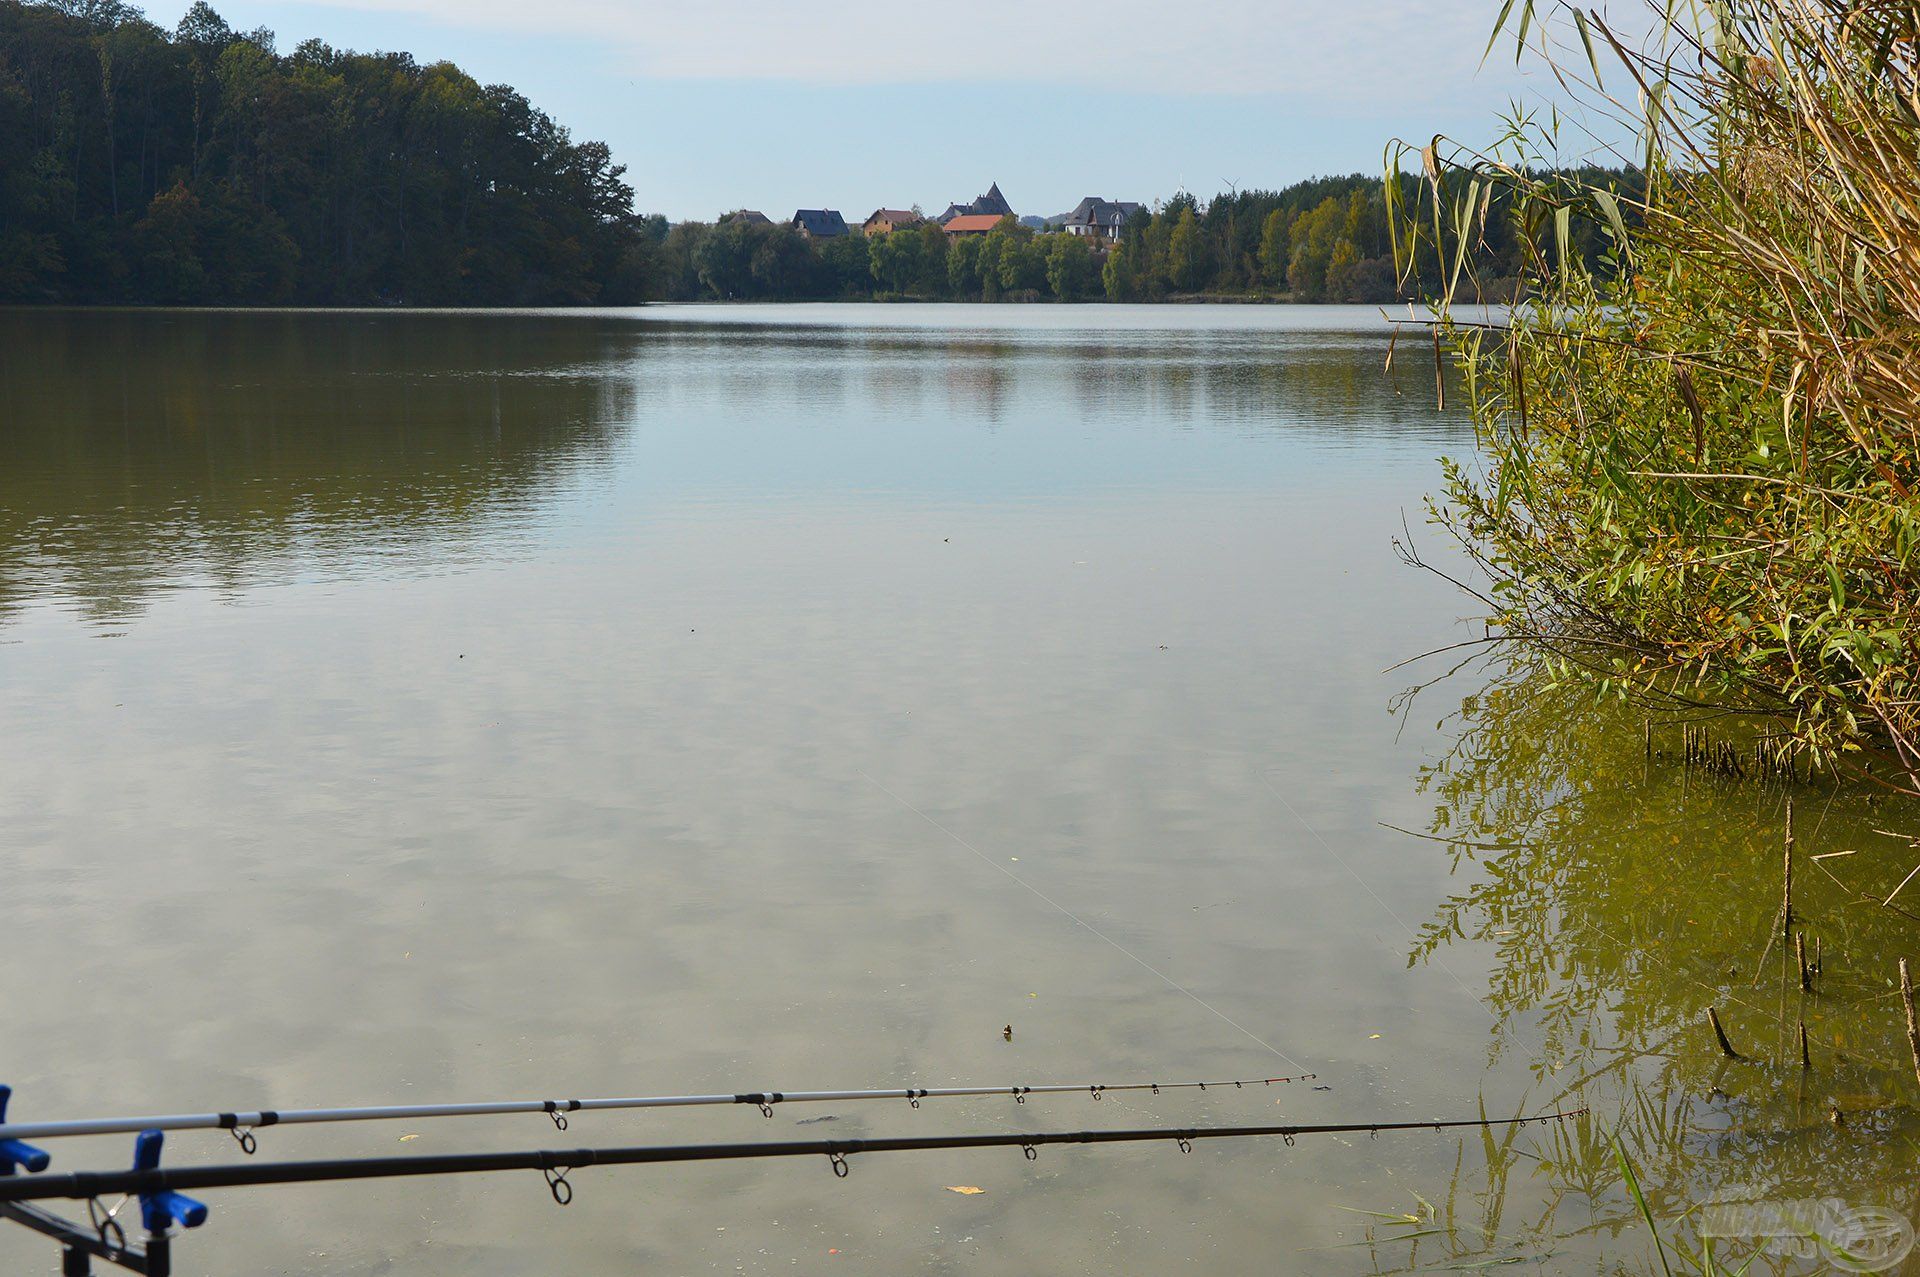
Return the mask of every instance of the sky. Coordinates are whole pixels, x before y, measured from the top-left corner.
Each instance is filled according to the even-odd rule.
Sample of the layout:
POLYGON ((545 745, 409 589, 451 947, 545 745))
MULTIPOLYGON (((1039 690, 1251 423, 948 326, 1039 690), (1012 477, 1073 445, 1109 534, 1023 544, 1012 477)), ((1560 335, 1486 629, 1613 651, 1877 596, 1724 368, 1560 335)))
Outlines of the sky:
MULTIPOLYGON (((850 4, 839 0, 538 0, 212 0, 234 28, 271 27, 283 52, 314 35, 339 48, 410 51, 419 61, 453 60, 484 83, 510 83, 582 139, 604 139, 627 170, 639 210, 702 220, 742 206, 785 219, 797 207, 834 207, 856 221, 878 207, 940 209, 999 185, 1018 213, 1049 216, 1070 210, 1084 195, 1152 202, 1186 189, 1205 199, 1226 189, 1273 188, 1316 175, 1380 172, 1386 142, 1441 134, 1477 142, 1492 138, 1512 100, 1538 100, 1551 88, 1542 75, 1518 72, 1506 50, 1481 63, 1496 10, 1490 0, 1213 0, 1103 0, 1099 3, 850 4)), ((148 2, 149 17, 170 28, 191 0, 148 2)))

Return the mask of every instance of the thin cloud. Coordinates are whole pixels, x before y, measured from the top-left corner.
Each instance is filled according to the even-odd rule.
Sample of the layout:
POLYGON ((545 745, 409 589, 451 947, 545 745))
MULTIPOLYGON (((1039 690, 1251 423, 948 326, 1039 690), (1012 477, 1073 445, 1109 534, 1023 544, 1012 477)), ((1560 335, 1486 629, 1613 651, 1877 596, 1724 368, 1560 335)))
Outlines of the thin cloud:
POLYGON ((589 37, 614 47, 632 74, 660 78, 778 81, 826 85, 908 84, 949 81, 1043 83, 1154 94, 1301 93, 1359 99, 1402 91, 1411 81, 1431 92, 1472 78, 1492 15, 1480 0, 1367 0, 1361 5, 1334 5, 1322 0, 1220 0, 1187 7, 1140 0, 1110 0, 1097 11, 1044 4, 880 7, 831 2, 797 5, 788 0, 712 0, 702 4, 556 0, 320 0, 336 7, 424 16, 448 25, 589 37))

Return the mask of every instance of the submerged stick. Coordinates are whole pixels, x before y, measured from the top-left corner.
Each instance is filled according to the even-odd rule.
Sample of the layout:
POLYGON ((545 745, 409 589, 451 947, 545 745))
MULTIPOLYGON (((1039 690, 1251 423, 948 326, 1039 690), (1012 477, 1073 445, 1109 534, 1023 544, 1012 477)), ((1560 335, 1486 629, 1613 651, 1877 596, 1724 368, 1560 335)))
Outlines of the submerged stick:
POLYGON ((1782 939, 1791 938, 1793 922, 1792 889, 1794 836, 1793 823, 1793 799, 1789 796, 1786 801, 1783 882, 1782 939))
POLYGON ((1892 902, 1913 879, 1916 875, 1920 875, 1920 864, 1916 866, 1889 895, 1882 903, 1884 907, 1891 906, 1892 902))
POLYGON ((1801 1067, 1804 1072, 1811 1069, 1808 1035, 1803 1019, 1798 1025, 1798 1036, 1800 1052, 1801 1067))
POLYGON ((1907 958, 1899 959, 1899 975, 1900 993, 1906 1019, 1907 1036, 1915 1067, 1916 1079, 1920 1081, 1920 1020, 1916 1016, 1913 988, 1907 958))
POLYGON ((1716 1009, 1710 1006, 1706 1013, 1720 1050, 1727 1059, 1739 1059, 1743 1058, 1732 1046, 1722 1025, 1716 1009))

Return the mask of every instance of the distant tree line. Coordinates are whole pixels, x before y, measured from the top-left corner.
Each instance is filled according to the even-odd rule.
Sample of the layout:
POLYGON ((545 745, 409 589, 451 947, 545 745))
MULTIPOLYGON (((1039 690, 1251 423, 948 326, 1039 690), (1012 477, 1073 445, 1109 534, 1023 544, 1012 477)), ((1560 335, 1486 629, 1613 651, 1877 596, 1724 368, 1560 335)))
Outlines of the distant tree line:
MULTIPOLYGON (((404 53, 354 54, 312 39, 281 55, 269 30, 235 31, 202 0, 169 33, 120 0, 0 0, 0 301, 211 304, 580 305, 704 299, 1154 300, 1206 297, 1375 302, 1436 291, 1447 266, 1427 254, 1408 277, 1395 270, 1386 186, 1375 176, 1324 177, 1275 191, 1230 191, 1202 204, 1186 193, 1130 217, 1114 245, 1004 221, 985 236, 951 237, 931 222, 883 236, 808 239, 789 226, 740 219, 673 224, 634 212, 634 193, 602 142, 580 142, 509 86, 484 86, 448 62, 421 65, 404 53)), ((1474 276, 1496 289, 1524 275, 1522 232, 1496 200, 1473 235, 1474 276)), ((1574 251, 1603 270, 1599 230, 1575 223, 1574 251)), ((1587 170, 1582 181, 1635 187, 1634 174, 1587 170)))
MULTIPOLYGON (((1378 175, 1316 178, 1278 190, 1230 191, 1201 206, 1189 195, 1180 194, 1149 215, 1144 209, 1127 221, 1121 241, 1104 266, 1105 292, 1113 300, 1157 300, 1177 295, 1280 296, 1302 302, 1383 302, 1435 293, 1449 268, 1425 243, 1406 269, 1396 265, 1391 218, 1417 206, 1416 178, 1401 178, 1397 209, 1389 209, 1387 184, 1378 175)), ((1510 215, 1505 192, 1495 192, 1473 223, 1469 237, 1475 275, 1495 294, 1511 291, 1525 272, 1529 237, 1536 250, 1552 235, 1549 226, 1524 232, 1510 215)), ((1600 227, 1586 220, 1569 220, 1570 251, 1602 271, 1607 241, 1600 227)), ((1582 169, 1586 180, 1630 192, 1640 189, 1638 175, 1630 171, 1582 169)), ((1404 252, 1405 231, 1397 239, 1404 252)))
POLYGON ((657 272, 663 296, 676 300, 896 299, 998 300, 1004 298, 1083 300, 1102 295, 1101 262, 1088 240, 1062 233, 1039 234, 1008 216, 985 235, 951 237, 933 221, 870 238, 856 235, 810 240, 788 226, 725 221, 715 224, 684 222, 667 229, 660 239, 657 272))
POLYGON ((602 142, 579 142, 510 87, 482 85, 450 63, 420 65, 401 53, 357 54, 311 40, 282 56, 270 31, 237 32, 201 1, 168 33, 119 0, 0 1, 0 300, 228 304, 563 304, 639 301, 649 292, 654 243, 632 211, 634 195, 602 142))
MULTIPOLYGON (((1189 193, 1134 213, 1112 245, 1050 229, 1034 230, 1008 216, 985 236, 950 236, 932 222, 868 238, 855 236, 810 240, 788 226, 738 220, 653 226, 658 256, 648 269, 662 295, 675 300, 762 300, 880 298, 1158 301, 1181 298, 1285 299, 1308 302, 1383 302, 1437 292, 1449 267, 1426 248, 1407 272, 1396 270, 1385 183, 1378 177, 1354 175, 1303 181, 1279 191, 1225 192, 1203 206, 1189 193)), ((1510 291, 1525 272, 1525 233, 1507 213, 1505 193, 1496 193, 1473 229, 1473 274, 1495 297, 1510 291)), ((1606 238, 1590 220, 1571 220, 1569 251, 1603 274, 1606 238)), ((1638 192, 1636 173, 1593 169, 1579 171, 1582 181, 1638 192)), ((1416 207, 1415 191, 1403 187, 1400 209, 1416 207)), ((1544 226, 1531 235, 1536 250, 1551 236, 1544 226)))

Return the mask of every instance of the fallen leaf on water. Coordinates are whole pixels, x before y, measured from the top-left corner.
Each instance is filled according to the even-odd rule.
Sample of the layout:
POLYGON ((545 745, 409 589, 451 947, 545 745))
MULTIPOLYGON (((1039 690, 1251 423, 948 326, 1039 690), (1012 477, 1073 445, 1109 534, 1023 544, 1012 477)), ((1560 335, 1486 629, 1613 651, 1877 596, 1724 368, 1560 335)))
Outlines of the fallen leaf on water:
POLYGON ((408 1142, 420 1138, 419 1134, 415 1133, 409 1133, 399 1137, 399 1142, 408 1142))
POLYGON ((1369 1034, 1369 1040, 1375 1040, 1380 1039, 1382 1035, 1378 1033, 1369 1034))
POLYGON ((962 1186, 946 1186, 946 1191, 964 1195, 975 1195, 985 1193, 985 1189, 975 1186, 960 1185, 962 1186))

